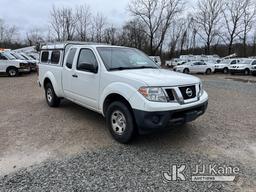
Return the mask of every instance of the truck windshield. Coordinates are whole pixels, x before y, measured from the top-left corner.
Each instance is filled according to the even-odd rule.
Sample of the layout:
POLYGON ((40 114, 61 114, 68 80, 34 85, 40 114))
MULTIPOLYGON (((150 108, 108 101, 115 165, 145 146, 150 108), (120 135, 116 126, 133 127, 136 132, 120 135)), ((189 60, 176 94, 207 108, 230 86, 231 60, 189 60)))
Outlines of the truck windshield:
POLYGON ((17 59, 8 52, 4 52, 3 55, 10 60, 15 60, 17 59))
POLYGON ((252 60, 246 59, 245 59, 239 62, 241 63, 238 64, 251 64, 252 60))
POLYGON ((98 47, 97 49, 107 69, 111 71, 116 70, 134 69, 149 68, 153 68, 157 69, 158 67, 156 63, 150 59, 150 58, 140 51, 136 49, 130 48, 107 47, 106 47, 98 47))

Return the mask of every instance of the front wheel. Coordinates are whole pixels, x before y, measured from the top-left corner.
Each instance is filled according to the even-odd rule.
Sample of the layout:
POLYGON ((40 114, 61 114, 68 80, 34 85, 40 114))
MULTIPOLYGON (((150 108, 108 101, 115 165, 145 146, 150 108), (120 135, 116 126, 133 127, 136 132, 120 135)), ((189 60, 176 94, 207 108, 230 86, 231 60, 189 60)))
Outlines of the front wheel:
POLYGON ((133 117, 129 109, 124 103, 117 101, 118 102, 113 102, 108 108, 106 112, 106 123, 109 130, 114 139, 119 142, 124 144, 129 142, 133 138, 135 131, 134 122, 133 117))
POLYGON ((60 98, 58 98, 56 94, 55 93, 55 92, 51 83, 47 83, 47 85, 45 87, 45 95, 47 103, 50 107, 58 107, 60 104, 60 98))
POLYGON ((224 68, 223 71, 224 74, 228 74, 229 71, 228 68, 224 68))
POLYGON ((244 74, 245 75, 249 75, 250 74, 250 70, 249 69, 245 69, 244 74))
POLYGON ((8 69, 7 72, 8 76, 13 77, 14 77, 18 76, 18 72, 17 68, 12 67, 8 69))

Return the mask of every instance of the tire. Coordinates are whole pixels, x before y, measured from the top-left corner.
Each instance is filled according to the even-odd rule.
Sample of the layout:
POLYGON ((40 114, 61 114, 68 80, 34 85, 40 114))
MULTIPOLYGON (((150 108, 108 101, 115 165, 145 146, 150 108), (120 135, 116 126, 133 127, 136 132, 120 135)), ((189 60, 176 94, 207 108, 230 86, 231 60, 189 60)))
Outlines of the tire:
POLYGON ((245 75, 249 75, 250 74, 250 70, 249 69, 245 69, 244 74, 245 75))
POLYGON ((13 67, 11 67, 7 69, 7 73, 9 77, 14 77, 18 76, 19 73, 17 68, 13 67))
POLYGON ((188 68, 186 68, 182 71, 184 72, 182 73, 189 74, 189 72, 190 72, 188 68))
POLYGON ((224 68, 223 71, 224 74, 228 74, 229 73, 229 69, 228 68, 224 68))
POLYGON ((60 98, 58 98, 56 94, 55 93, 55 92, 51 83, 47 83, 45 87, 45 96, 47 103, 50 107, 58 107, 60 104, 60 98))
POLYGON ((205 73, 207 75, 211 74, 212 70, 211 72, 211 69, 208 68, 205 73))
POLYGON ((133 118, 132 114, 129 109, 124 103, 117 101, 112 103, 111 103, 107 109, 106 114, 106 123, 109 130, 114 139, 120 143, 124 144, 129 143, 132 139, 135 133, 134 119, 133 118))

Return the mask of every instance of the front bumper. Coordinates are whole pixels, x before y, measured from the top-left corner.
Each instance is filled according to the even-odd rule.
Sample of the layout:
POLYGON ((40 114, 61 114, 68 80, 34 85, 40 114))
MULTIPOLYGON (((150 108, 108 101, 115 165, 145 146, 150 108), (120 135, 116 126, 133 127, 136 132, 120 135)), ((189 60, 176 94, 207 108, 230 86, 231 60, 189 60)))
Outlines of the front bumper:
POLYGON ((31 71, 30 68, 19 68, 18 71, 21 72, 30 72, 31 71))
POLYGON ((232 74, 237 73, 244 73, 245 71, 245 69, 229 69, 230 73, 234 73, 232 74))
POLYGON ((215 68, 214 72, 223 72, 224 68, 215 68))
POLYGON ((205 113, 206 110, 208 105, 208 100, 203 103, 195 106, 183 109, 178 110, 164 111, 153 112, 149 112, 138 110, 134 110, 134 115, 136 123, 140 133, 142 134, 155 131, 157 130, 166 128, 169 125, 173 125, 182 124, 193 121, 205 113))

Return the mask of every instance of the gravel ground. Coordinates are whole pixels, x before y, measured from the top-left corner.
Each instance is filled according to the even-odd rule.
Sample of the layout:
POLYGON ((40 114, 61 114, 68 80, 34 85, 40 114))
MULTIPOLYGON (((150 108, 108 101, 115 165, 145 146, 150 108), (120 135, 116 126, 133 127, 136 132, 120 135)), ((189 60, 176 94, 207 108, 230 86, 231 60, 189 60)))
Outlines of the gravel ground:
POLYGON ((214 75, 208 76, 200 76, 210 97, 209 107, 206 114, 197 120, 182 127, 174 127, 165 132, 138 137, 129 145, 121 145, 112 140, 104 124, 104 120, 101 116, 67 101, 63 102, 59 109, 49 109, 45 103, 42 91, 35 84, 36 78, 35 74, 12 79, 1 76, 0 103, 0 191, 132 191, 255 191, 256 183, 256 117, 256 100, 255 77, 214 75), (190 177, 194 164, 203 164, 208 165, 213 164, 239 167, 239 171, 234 182, 192 182, 190 177), (163 183, 162 171, 169 171, 172 164, 186 164, 186 181, 173 181, 169 183, 163 183))

